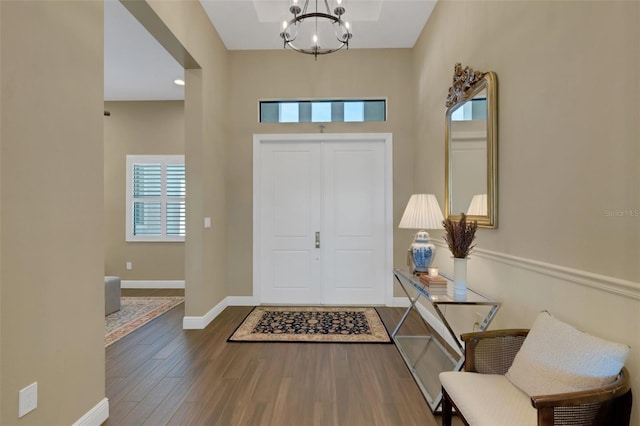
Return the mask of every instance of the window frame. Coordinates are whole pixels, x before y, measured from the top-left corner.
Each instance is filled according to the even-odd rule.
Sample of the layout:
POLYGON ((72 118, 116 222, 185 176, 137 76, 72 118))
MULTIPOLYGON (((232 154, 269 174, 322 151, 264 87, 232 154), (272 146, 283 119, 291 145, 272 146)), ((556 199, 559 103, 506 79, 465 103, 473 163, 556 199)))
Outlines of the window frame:
MULTIPOLYGON (((184 202, 186 207, 186 190, 185 197, 167 197, 167 164, 185 164, 185 155, 126 155, 126 201, 125 224, 125 242, 185 242, 186 230, 184 235, 167 235, 167 222, 166 217, 167 207, 167 203, 178 202, 184 202), (161 194, 159 197, 145 198, 146 202, 161 202, 161 235, 134 235, 134 215, 133 211, 135 201, 139 200, 133 196, 133 169, 135 164, 161 164, 161 194)), ((185 181, 186 179, 186 166, 185 168, 185 181)))
MULTIPOLYGON (((307 123, 319 124, 328 123, 340 123, 359 124, 388 122, 388 99, 385 97, 364 97, 362 98, 309 98, 275 99, 259 99, 257 103, 257 119, 259 124, 277 124, 292 125, 307 123), (353 120, 345 120, 343 115, 343 120, 315 121, 311 119, 312 113, 312 104, 317 103, 325 103, 334 104, 360 102, 364 104, 381 102, 383 105, 382 120, 366 120, 366 114, 363 110, 363 121, 353 120), (305 109, 309 108, 309 119, 303 119, 299 116, 297 121, 262 121, 263 116, 262 111, 263 104, 268 105, 268 104, 277 105, 279 114, 280 114, 280 106, 284 104, 306 104, 305 109)), ((367 108, 366 105, 362 108, 367 108)))

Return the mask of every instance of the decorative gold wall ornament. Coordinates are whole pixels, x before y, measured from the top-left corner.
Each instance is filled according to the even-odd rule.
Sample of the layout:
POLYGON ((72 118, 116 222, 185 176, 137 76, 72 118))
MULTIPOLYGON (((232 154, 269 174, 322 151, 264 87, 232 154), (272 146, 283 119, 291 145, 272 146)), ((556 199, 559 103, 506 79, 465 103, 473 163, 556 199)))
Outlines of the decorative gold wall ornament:
POLYGON ((461 63, 456 63, 454 69, 453 83, 449 90, 449 91, 446 101, 446 108, 469 99, 469 94, 475 84, 479 82, 483 78, 486 73, 475 71, 468 66, 463 69, 461 63))

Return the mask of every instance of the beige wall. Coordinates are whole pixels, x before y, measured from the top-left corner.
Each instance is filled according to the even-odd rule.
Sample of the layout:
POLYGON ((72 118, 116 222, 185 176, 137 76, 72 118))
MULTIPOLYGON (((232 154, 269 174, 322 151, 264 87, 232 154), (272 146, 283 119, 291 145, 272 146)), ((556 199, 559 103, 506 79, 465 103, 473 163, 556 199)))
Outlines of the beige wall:
POLYGON ((103 2, 1 1, 1 17, 1 127, 0 142, 1 164, 0 281, 2 298, 0 309, 2 357, 0 391, 1 425, 71 425, 105 397, 104 358, 103 215, 103 123, 103 2), (18 420, 18 391, 36 380, 38 384, 38 408, 18 420))
POLYGON ((158 101, 156 102, 105 102, 105 109, 111 112, 110 116, 104 118, 104 180, 105 234, 105 275, 118 275, 124 280, 184 280, 184 243, 180 242, 155 243, 145 242, 125 242, 126 190, 126 155, 184 155, 184 101, 158 101), (132 262, 133 270, 126 271, 126 262, 132 262))
MULTIPOLYGON (((440 2, 416 47, 417 85, 422 100, 416 112, 425 119, 418 122, 417 161, 426 156, 443 155, 444 101, 456 61, 480 70, 495 70, 498 76, 499 166, 499 226, 497 230, 481 230, 479 237, 481 247, 634 281, 640 279, 640 219, 636 217, 611 218, 606 215, 607 210, 640 209, 639 127, 637 119, 639 115, 637 69, 639 58, 638 2, 440 2), (591 241, 607 250, 590 249, 585 241, 591 241)), ((443 196, 444 164, 417 170, 416 184, 443 196)))
MULTIPOLYGON (((639 168, 639 129, 640 5, 634 2, 440 2, 414 50, 354 50, 314 59, 290 52, 227 52, 198 2, 151 0, 150 4, 202 68, 188 71, 184 118, 189 191, 185 275, 187 283, 187 315, 203 315, 228 295, 251 295, 251 269, 246 253, 251 251, 252 133, 318 132, 316 125, 258 125, 256 104, 259 98, 388 97, 388 123, 330 124, 326 132, 390 132, 394 134, 394 227, 412 191, 434 192, 442 202, 444 187, 444 100, 455 61, 498 73, 499 85, 499 228, 478 231, 478 253, 469 264, 472 285, 504 301, 494 326, 529 326, 538 310, 547 309, 584 330, 632 345, 629 363, 634 388, 640 388, 637 326, 640 322, 640 218, 609 216, 604 211, 640 209, 639 168), (212 217, 213 228, 201 228, 205 216, 212 217)), ((102 2, 38 2, 0 2, 1 77, 0 132, 0 346, 2 350, 0 397, 0 424, 71 424, 104 397, 103 201, 102 2), (37 379, 40 385, 38 410, 17 420, 17 391, 37 379), (45 214, 32 207, 47 205, 45 214)), ((395 230, 395 264, 402 264, 411 232, 395 230)), ((449 269, 442 252, 438 266, 449 269)), ((636 406, 632 424, 640 423, 636 406)))
POLYGON ((227 229, 226 186, 225 177, 227 162, 225 147, 228 141, 228 54, 222 42, 198 1, 179 1, 149 0, 149 4, 201 68, 186 71, 185 120, 185 158, 187 169, 187 237, 185 245, 186 316, 203 316, 227 296, 227 229), (211 217, 212 227, 204 230, 203 223, 205 217, 211 217))
POLYGON ((411 162, 414 140, 414 116, 413 111, 414 93, 412 86, 412 54, 410 49, 382 50, 381 49, 343 51, 314 60, 312 56, 303 55, 290 51, 230 51, 230 90, 233 95, 230 100, 230 135, 228 147, 228 225, 231 232, 228 242, 229 266, 228 283, 230 296, 252 296, 252 161, 253 133, 319 133, 318 123, 284 124, 259 124, 258 119, 258 101, 262 99, 358 98, 382 97, 387 99, 387 121, 363 123, 326 123, 325 133, 362 133, 389 132, 393 134, 394 201, 393 208, 394 216, 396 264, 405 260, 403 250, 412 240, 411 232, 397 230, 397 224, 411 193, 413 171, 411 162))
MULTIPOLYGON (((416 136, 416 162, 426 158, 444 158, 444 102, 456 61, 478 69, 498 73, 499 167, 499 220, 497 229, 478 231, 477 252, 469 261, 469 284, 503 301, 494 327, 529 327, 538 311, 544 309, 588 332, 630 345, 632 350, 628 365, 635 389, 640 389, 640 353, 638 328, 640 313, 640 216, 610 217, 606 211, 640 209, 640 88, 637 76, 640 65, 640 2, 554 2, 535 1, 511 2, 439 1, 415 48, 415 67, 418 95, 416 136)), ((440 160, 431 168, 416 168, 415 189, 444 195, 444 164, 440 160)), ((640 424, 639 409, 635 405, 631 424, 640 424)), ((440 268, 451 271, 452 266, 445 262, 440 268)))

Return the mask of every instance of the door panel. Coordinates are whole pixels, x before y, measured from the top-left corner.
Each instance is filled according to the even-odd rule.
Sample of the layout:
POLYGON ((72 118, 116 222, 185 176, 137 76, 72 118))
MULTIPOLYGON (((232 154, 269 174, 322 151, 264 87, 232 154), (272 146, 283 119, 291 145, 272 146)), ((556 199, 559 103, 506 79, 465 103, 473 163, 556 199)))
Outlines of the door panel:
POLYGON ((329 304, 385 304, 385 246, 384 141, 327 143, 323 145, 323 231, 326 236, 323 254, 323 302, 329 304))
POLYGON ((261 148, 262 174, 260 181, 261 186, 262 208, 261 228, 263 232, 261 253, 262 261, 261 269, 262 301, 266 303, 319 303, 321 295, 321 279, 319 250, 315 248, 315 232, 320 230, 321 224, 321 178, 318 158, 320 154, 320 144, 306 143, 263 143, 261 148))
POLYGON ((289 152, 285 151, 272 151, 273 194, 270 204, 273 209, 273 237, 305 238, 312 226, 313 216, 312 208, 317 208, 317 206, 312 206, 310 198, 314 192, 318 190, 317 186, 319 182, 314 180, 310 173, 313 169, 312 161, 318 161, 312 157, 313 150, 289 152))
POLYGON ((361 141, 262 142, 260 148, 261 162, 259 186, 261 209, 260 265, 261 303, 362 305, 364 304, 385 304, 385 286, 389 275, 386 271, 385 159, 384 140, 361 141), (316 247, 316 232, 320 232, 320 247, 316 247))
POLYGON ((336 250, 335 257, 335 269, 341 273, 334 275, 334 287, 337 289, 343 289, 356 288, 365 289, 370 288, 373 281, 373 274, 369 271, 372 271, 375 265, 375 253, 371 250, 336 250))

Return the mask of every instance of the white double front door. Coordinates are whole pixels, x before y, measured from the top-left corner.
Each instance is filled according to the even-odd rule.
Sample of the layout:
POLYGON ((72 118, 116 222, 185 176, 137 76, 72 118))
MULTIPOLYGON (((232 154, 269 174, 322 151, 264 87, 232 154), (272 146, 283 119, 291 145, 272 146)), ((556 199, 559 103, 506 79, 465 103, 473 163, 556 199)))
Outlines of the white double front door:
POLYGON ((254 191, 259 191, 254 198, 257 203, 255 223, 259 234, 253 237, 259 245, 254 262, 254 283, 261 303, 314 304, 385 304, 386 286, 390 286, 387 258, 388 239, 387 220, 385 138, 364 140, 261 140, 258 148, 259 174, 254 191))

